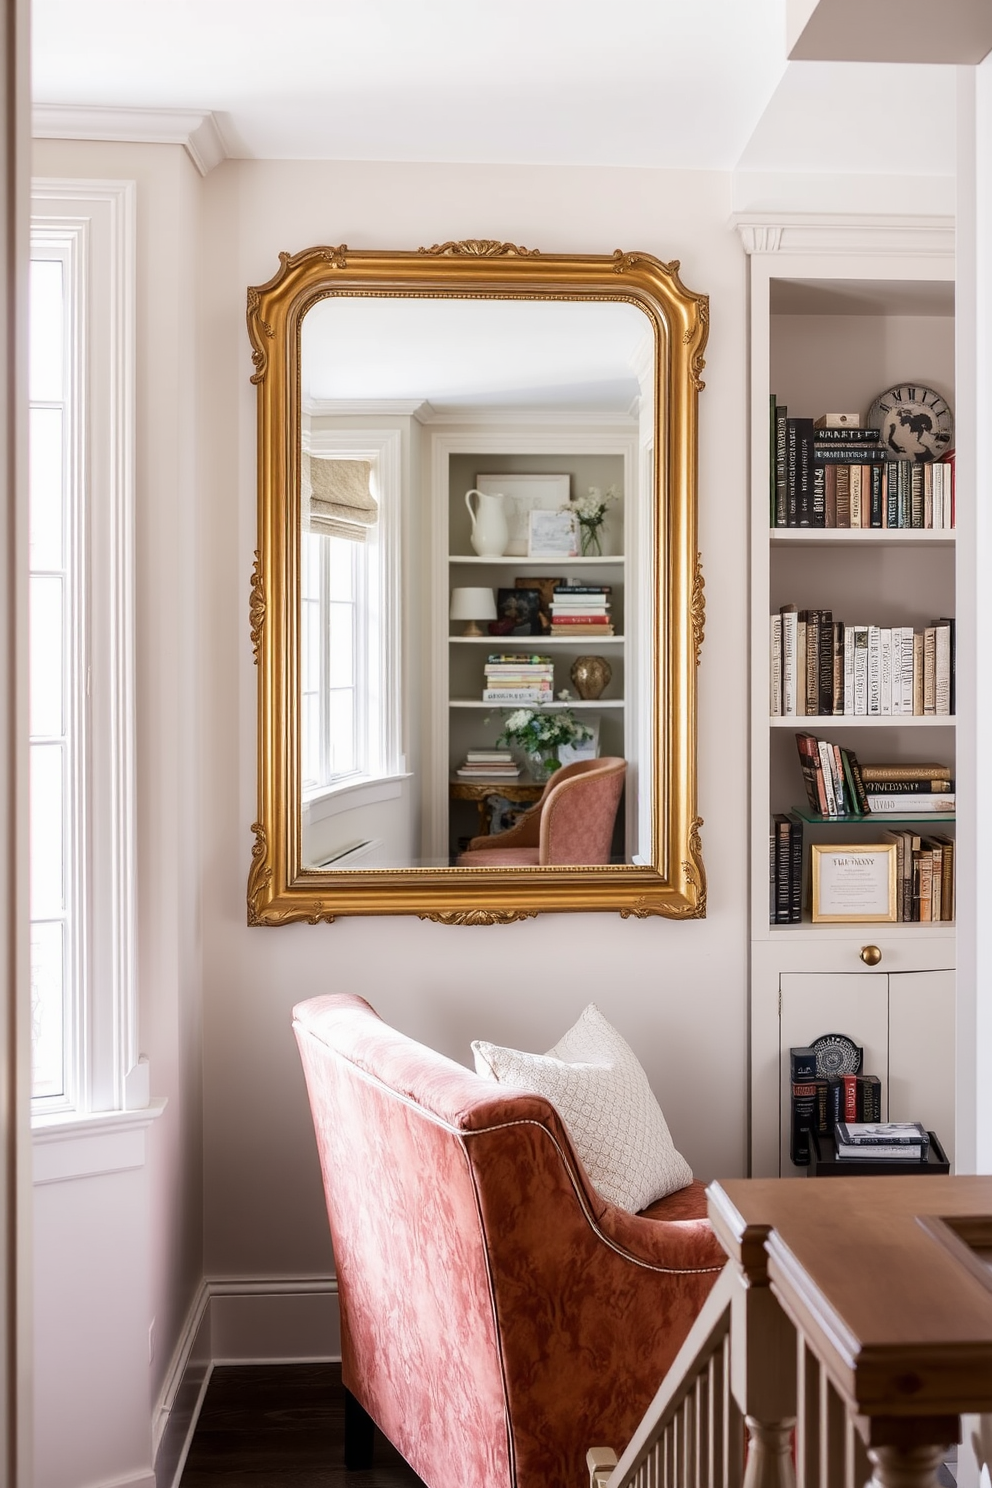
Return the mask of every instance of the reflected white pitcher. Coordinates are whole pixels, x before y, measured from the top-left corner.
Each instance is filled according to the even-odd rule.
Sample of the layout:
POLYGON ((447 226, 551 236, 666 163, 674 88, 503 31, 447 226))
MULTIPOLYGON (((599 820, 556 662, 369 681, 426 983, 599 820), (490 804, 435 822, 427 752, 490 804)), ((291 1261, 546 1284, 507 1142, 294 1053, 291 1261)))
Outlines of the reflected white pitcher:
POLYGON ((499 557, 503 555, 509 542, 509 529, 505 508, 504 496, 500 494, 487 494, 473 488, 466 493, 465 500, 472 523, 470 542, 477 555, 481 557, 499 557), (472 497, 478 498, 477 505, 473 508, 472 497))

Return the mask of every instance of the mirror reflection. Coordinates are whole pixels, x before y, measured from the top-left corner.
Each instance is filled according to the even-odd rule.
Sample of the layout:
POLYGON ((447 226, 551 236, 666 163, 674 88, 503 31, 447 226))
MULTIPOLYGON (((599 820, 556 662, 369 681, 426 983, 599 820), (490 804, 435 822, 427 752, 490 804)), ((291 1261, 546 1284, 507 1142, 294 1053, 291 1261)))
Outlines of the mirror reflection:
POLYGON ((651 862, 654 690, 652 658, 653 450, 653 328, 639 307, 622 301, 443 298, 380 295, 329 295, 303 318, 300 343, 299 706, 302 864, 311 870, 626 864, 651 862))

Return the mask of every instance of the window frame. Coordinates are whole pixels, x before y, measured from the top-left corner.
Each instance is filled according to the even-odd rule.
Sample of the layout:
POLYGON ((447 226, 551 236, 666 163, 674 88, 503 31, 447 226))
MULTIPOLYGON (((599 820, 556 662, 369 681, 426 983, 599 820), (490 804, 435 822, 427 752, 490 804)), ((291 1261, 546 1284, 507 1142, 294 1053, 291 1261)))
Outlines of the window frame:
POLYGON ((73 666, 69 707, 77 720, 77 747, 73 770, 77 840, 68 869, 77 911, 72 947, 65 964, 75 966, 66 1033, 66 1095, 32 1098, 34 1124, 84 1118, 95 1112, 148 1107, 147 1065, 138 1059, 136 925, 134 602, 135 240, 136 185, 133 181, 36 178, 32 181, 31 256, 63 252, 70 267, 65 286, 71 307, 67 335, 77 414, 68 496, 75 535, 71 557, 76 592, 67 623, 73 666))

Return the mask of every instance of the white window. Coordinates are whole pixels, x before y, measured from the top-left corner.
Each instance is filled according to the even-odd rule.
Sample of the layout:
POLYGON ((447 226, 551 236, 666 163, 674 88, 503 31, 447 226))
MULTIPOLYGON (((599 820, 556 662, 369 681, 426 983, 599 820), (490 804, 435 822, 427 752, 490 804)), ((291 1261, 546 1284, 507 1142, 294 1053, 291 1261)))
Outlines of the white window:
POLYGON ((366 460, 371 464, 370 489, 379 513, 375 522, 364 530, 362 541, 318 531, 303 531, 301 573, 301 765, 304 802, 311 802, 368 782, 392 778, 401 773, 398 569, 398 439, 390 431, 361 448, 339 434, 322 431, 311 435, 308 452, 315 458, 366 460))
POLYGON ((30 365, 31 427, 30 503, 31 964, 34 1115, 68 1116, 145 1104, 136 1053, 134 952, 132 512, 134 183, 36 181, 33 192, 31 247, 30 365))

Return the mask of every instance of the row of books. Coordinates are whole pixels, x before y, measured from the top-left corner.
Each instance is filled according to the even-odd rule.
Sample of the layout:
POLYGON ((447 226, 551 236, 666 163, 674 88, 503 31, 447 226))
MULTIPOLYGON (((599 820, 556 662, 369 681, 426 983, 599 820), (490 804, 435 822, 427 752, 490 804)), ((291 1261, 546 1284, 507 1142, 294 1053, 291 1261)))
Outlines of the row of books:
POLYGON ((951 837, 939 834, 921 835, 906 829, 893 829, 884 834, 884 840, 894 842, 896 846, 896 904, 897 918, 900 922, 917 923, 950 922, 954 920, 955 842, 951 837))
POLYGON ((772 818, 769 847, 769 922, 773 924, 801 923, 803 904, 802 890, 803 880, 803 822, 796 813, 776 813, 772 818))
POLYGON ((800 609, 788 603, 770 616, 770 716, 939 716, 956 712, 955 620, 944 616, 919 629, 909 626, 884 626, 835 620, 830 609, 800 609))
POLYGON ((811 418, 789 418, 787 408, 771 400, 771 452, 770 511, 772 527, 829 528, 953 529, 955 522, 955 467, 953 450, 932 461, 896 458, 881 444, 879 428, 825 428, 811 418))
POLYGON ((834 1076, 793 1081, 791 1099, 790 1156, 795 1165, 806 1167, 810 1160, 810 1130, 815 1131, 818 1136, 833 1136, 843 1120, 877 1123, 881 1117, 881 1082, 878 1076, 863 1074, 834 1076))
POLYGON ((553 590, 550 605, 551 634, 567 636, 613 636, 614 630, 610 616, 610 585, 558 585, 553 590))
POLYGON ((811 811, 822 816, 843 818, 891 814, 905 815, 930 812, 954 813, 956 797, 949 767, 939 763, 861 765, 854 751, 803 731, 795 736, 807 798, 811 811))
POLYGON ((466 779, 514 779, 520 775, 521 769, 510 750, 478 748, 467 750, 463 763, 455 773, 460 777, 466 779))
POLYGON ((506 653, 489 654, 484 667, 483 701, 498 704, 543 704, 553 702, 554 673, 552 659, 547 656, 506 653))

